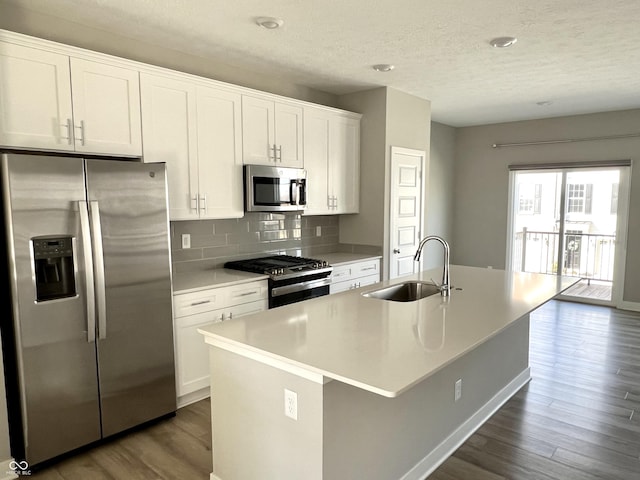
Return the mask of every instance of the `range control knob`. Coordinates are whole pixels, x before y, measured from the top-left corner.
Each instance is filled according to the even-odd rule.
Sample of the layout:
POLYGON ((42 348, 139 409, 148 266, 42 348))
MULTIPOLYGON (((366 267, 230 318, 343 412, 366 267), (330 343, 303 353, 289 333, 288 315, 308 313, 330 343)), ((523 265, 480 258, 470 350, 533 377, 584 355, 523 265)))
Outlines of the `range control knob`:
POLYGON ((278 273, 277 269, 272 269, 270 272, 270 274, 275 276, 275 275, 279 274, 278 273))

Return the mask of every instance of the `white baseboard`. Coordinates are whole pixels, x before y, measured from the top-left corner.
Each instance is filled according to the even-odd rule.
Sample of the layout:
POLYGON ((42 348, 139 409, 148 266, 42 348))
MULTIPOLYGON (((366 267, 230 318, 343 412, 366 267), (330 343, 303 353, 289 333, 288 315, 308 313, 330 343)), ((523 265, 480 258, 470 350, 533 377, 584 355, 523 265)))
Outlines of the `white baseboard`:
POLYGON ((201 389, 179 397, 177 399, 177 408, 181 408, 206 398, 210 397, 210 387, 206 387, 201 389))
POLYGON ((12 457, 10 459, 0 462, 0 480, 10 480, 18 478, 18 477, 11 468, 11 464, 15 461, 12 457))
POLYGON ((634 311, 640 311, 640 303, 634 302, 623 301, 619 304, 618 308, 620 309, 634 311))
MULTIPOLYGON (((400 479, 403 480, 423 480, 435 470, 448 458, 479 428, 500 408, 531 379, 530 368, 527 368, 516 377, 439 445, 400 479)), ((213 477, 212 480, 218 480, 213 477)))

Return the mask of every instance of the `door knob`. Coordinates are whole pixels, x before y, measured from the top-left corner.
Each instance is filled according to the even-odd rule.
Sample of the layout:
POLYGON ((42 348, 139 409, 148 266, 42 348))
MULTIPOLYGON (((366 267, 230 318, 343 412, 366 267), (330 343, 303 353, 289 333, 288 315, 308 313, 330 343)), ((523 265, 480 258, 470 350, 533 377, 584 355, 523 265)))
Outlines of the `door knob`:
POLYGON ((398 248, 394 249, 393 248, 393 253, 399 254, 400 253, 400 249, 396 249, 398 248))

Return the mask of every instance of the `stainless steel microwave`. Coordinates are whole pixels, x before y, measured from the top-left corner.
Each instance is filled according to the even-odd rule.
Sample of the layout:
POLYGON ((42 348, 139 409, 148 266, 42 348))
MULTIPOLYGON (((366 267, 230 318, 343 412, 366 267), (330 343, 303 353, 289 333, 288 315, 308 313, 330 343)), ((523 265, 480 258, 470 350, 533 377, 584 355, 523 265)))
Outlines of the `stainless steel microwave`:
POLYGON ((306 173, 305 169, 257 165, 244 165, 245 197, 245 212, 271 212, 300 211, 306 209, 306 173))

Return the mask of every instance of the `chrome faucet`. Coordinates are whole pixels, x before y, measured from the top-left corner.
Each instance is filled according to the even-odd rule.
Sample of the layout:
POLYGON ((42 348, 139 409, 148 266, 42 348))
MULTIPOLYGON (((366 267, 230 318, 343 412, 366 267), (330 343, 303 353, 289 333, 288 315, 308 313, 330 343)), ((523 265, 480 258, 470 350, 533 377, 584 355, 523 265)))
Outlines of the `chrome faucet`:
POLYGON ((421 256, 422 250, 426 243, 431 240, 435 240, 441 243, 444 249, 444 261, 442 282, 439 286, 442 297, 450 297, 450 286, 449 269, 450 263, 449 259, 450 253, 450 248, 448 243, 441 237, 433 235, 430 235, 422 239, 414 256, 414 261, 419 261, 421 256))

